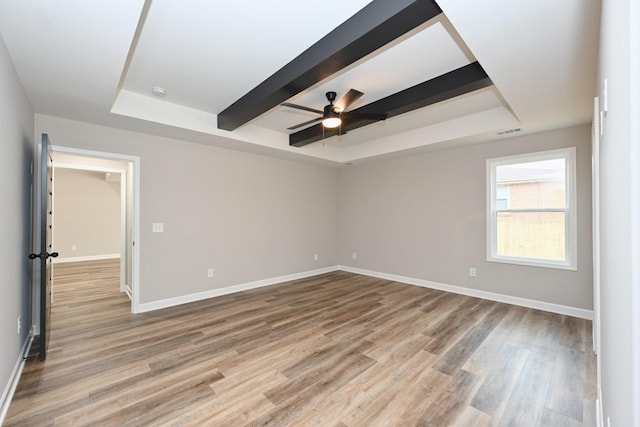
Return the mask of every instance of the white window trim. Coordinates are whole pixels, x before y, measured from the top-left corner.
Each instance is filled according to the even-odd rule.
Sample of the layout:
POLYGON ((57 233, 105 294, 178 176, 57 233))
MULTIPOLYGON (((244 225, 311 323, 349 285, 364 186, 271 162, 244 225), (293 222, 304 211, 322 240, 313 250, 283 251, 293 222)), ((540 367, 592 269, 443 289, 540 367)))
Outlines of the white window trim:
MULTIPOLYGON (((486 160, 487 192, 487 261, 568 270, 577 271, 577 206, 576 195, 577 191, 576 182, 576 147, 570 147, 561 149, 530 153, 490 159, 486 160), (566 189, 566 199, 565 247, 566 261, 545 260, 533 258, 501 256, 497 254, 497 220, 495 201, 495 179, 496 167, 511 164, 564 158, 566 163, 565 175, 566 189)), ((546 212, 558 211, 558 209, 526 209, 527 212, 535 211, 546 212)))

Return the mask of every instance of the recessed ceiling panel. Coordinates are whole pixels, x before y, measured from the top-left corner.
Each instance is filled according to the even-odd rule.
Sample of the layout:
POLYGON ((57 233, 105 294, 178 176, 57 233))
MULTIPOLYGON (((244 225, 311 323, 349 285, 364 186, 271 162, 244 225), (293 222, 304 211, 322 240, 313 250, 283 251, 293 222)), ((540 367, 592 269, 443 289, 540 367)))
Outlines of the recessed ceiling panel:
MULTIPOLYGON (((388 48, 384 48, 360 61, 356 65, 317 85, 299 96, 292 98, 291 102, 321 110, 328 103, 325 94, 329 91, 336 91, 339 97, 352 88, 364 92, 364 96, 349 108, 354 109, 385 97, 468 64, 471 61, 442 23, 442 17, 423 26, 408 37, 388 48)), ((315 118, 315 114, 285 107, 278 107, 251 122, 252 124, 283 132, 292 132, 285 130, 290 126, 315 118)))
POLYGON ((309 8, 309 3, 293 0, 277 0, 261 2, 247 0, 220 2, 205 0, 188 0, 184 1, 154 0, 151 7, 124 84, 124 89, 151 96, 151 86, 162 86, 167 92, 166 101, 216 114, 264 80, 314 43, 368 4, 368 0, 339 1, 327 0, 319 7, 309 8))
POLYGON ((472 50, 519 119, 527 123, 527 130, 554 128, 588 122, 591 118, 596 78, 598 47, 599 0, 539 0, 532 2, 489 0, 481 2, 474 0, 437 0, 440 6, 472 50), (480 7, 487 11, 480 20, 473 10, 480 7))

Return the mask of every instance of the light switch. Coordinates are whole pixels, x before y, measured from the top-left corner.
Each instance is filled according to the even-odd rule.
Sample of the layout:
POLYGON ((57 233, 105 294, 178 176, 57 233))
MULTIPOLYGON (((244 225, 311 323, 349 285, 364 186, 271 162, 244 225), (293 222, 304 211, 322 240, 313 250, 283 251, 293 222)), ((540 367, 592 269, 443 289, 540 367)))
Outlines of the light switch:
POLYGON ((153 223, 152 226, 152 232, 156 232, 160 233, 163 232, 163 223, 153 223))

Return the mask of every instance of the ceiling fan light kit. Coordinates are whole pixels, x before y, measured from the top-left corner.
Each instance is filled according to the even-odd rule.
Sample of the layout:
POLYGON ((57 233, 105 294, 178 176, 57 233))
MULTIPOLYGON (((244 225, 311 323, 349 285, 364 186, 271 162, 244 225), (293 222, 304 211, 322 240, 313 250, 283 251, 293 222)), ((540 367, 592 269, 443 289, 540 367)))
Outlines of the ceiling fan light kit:
POLYGON ((342 121, 337 113, 333 112, 330 112, 330 113, 326 115, 322 121, 323 126, 327 128, 335 128, 341 125, 342 121))

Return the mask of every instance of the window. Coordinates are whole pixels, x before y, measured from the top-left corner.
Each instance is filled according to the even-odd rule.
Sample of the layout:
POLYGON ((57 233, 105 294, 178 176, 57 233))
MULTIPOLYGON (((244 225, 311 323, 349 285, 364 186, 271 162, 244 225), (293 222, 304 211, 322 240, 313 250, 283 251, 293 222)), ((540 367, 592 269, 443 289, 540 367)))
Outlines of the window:
POLYGON ((577 250, 576 234, 575 189, 575 148, 555 150, 487 160, 487 179, 488 193, 487 210, 488 260, 492 261, 575 270, 577 250))

